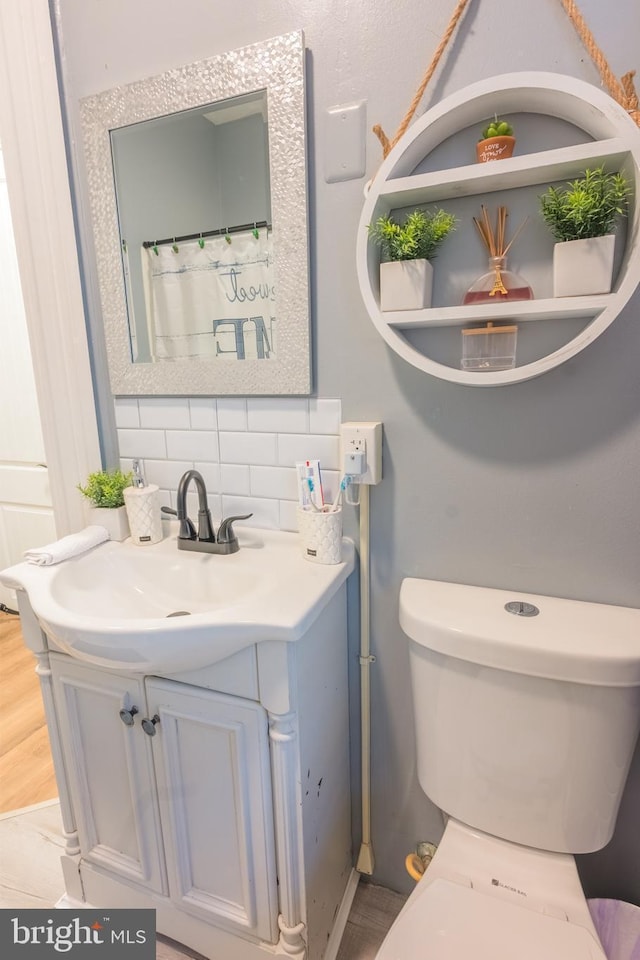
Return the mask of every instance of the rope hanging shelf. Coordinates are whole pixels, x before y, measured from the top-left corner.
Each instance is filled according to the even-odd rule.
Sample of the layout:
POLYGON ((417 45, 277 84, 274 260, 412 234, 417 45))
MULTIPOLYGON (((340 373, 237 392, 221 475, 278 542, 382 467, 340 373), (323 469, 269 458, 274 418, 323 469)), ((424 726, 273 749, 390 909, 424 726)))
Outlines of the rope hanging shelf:
POLYGON ((636 290, 640 276, 640 129, 631 111, 592 84, 570 77, 551 73, 521 72, 484 79, 447 97, 420 117, 391 147, 369 187, 359 224, 356 255, 360 292, 372 322, 389 347, 410 364, 438 378, 470 386, 505 385, 531 379, 567 361, 593 342, 614 320, 636 290), (446 201, 460 205, 457 212, 469 220, 481 197, 512 190, 515 205, 521 196, 524 213, 536 187, 579 176, 586 166, 608 163, 622 171, 633 186, 625 241, 621 236, 619 269, 613 291, 609 294, 558 298, 550 295, 551 237, 547 254, 540 248, 536 264, 541 292, 536 299, 494 304, 463 305, 455 282, 469 271, 468 255, 459 247, 462 257, 446 266, 449 251, 444 251, 437 268, 445 278, 431 308, 390 312, 381 310, 379 283, 379 250, 369 240, 368 225, 398 209, 446 201), (462 162, 463 166, 440 165, 437 151, 442 143, 459 134, 461 147, 470 158, 475 147, 475 128, 496 110, 501 116, 517 113, 537 115, 551 119, 550 139, 529 152, 491 163, 462 162), (523 324, 523 352, 514 368, 479 373, 459 367, 458 340, 462 326, 489 321, 523 324), (579 131, 568 145, 562 138, 556 143, 553 133, 562 122, 579 131))
MULTIPOLYGON (((640 112, 638 95, 635 89, 634 81, 635 71, 628 71, 619 80, 611 69, 603 52, 597 44, 590 29, 581 13, 575 0, 559 0, 563 7, 600 74, 603 83, 612 98, 625 110, 638 126, 640 126, 640 112)), ((393 138, 389 139, 379 123, 372 128, 381 143, 384 159, 388 155, 408 129, 428 85, 453 35, 465 12, 470 0, 458 0, 455 10, 410 105, 393 138)))

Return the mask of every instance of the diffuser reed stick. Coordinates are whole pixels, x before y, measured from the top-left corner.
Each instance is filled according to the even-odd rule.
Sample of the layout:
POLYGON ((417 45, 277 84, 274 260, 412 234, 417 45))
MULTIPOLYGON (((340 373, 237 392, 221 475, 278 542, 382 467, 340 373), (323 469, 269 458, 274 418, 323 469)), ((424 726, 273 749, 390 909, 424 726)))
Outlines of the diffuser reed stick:
POLYGON ((505 245, 506 239, 506 229, 508 214, 507 207, 502 205, 497 208, 494 228, 487 208, 482 204, 481 209, 481 219, 474 217, 473 221, 492 261, 492 266, 495 272, 495 280, 493 288, 488 295, 492 297, 498 294, 505 296, 509 293, 502 279, 502 271, 504 267, 504 258, 514 242, 528 221, 528 216, 519 226, 510 242, 505 245))

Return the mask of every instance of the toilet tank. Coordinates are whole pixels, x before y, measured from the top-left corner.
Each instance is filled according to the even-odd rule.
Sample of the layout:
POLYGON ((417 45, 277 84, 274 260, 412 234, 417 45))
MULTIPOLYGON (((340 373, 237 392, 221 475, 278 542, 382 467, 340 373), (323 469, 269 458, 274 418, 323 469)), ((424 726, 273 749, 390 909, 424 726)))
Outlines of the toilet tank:
POLYGON ((409 638, 419 782, 430 799, 448 814, 489 834, 532 847, 565 853, 583 853, 601 849, 611 837, 640 725, 640 610, 427 580, 405 579, 400 592, 400 624, 409 638))

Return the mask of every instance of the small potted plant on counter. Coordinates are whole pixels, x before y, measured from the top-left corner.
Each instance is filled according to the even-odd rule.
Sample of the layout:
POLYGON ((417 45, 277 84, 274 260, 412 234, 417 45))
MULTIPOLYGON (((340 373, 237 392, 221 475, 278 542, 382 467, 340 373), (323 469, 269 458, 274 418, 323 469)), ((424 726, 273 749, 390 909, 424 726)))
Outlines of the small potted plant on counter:
POLYGON ((430 262, 439 246, 455 227, 457 217, 441 209, 430 211, 416 209, 400 224, 385 215, 369 225, 369 233, 374 242, 381 247, 384 260, 380 264, 380 306, 383 311, 421 309, 431 307, 433 268, 430 262))
POLYGON ((629 183, 621 172, 609 173, 601 166, 593 170, 587 169, 582 177, 559 188, 551 186, 540 198, 542 216, 555 239, 553 266, 553 288, 555 297, 604 294, 611 291, 615 242, 613 231, 617 217, 626 216, 630 189, 629 183))
POLYGON ((106 528, 112 540, 121 541, 129 537, 129 529, 124 499, 124 489, 131 485, 132 479, 132 473, 124 473, 119 470, 94 472, 89 475, 85 485, 78 484, 78 489, 87 499, 91 504, 88 514, 89 523, 99 525, 106 528))
POLYGON ((480 138, 476 145, 477 162, 485 162, 512 157, 516 141, 513 135, 513 128, 509 122, 494 115, 494 120, 488 123, 483 130, 480 138))

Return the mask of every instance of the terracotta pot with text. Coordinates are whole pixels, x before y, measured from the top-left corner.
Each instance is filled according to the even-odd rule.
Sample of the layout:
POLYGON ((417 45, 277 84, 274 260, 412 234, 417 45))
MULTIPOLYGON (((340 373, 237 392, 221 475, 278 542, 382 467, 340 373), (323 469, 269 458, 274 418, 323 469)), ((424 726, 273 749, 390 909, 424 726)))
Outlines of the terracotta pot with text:
POLYGON ((476 144, 477 162, 485 162, 512 157, 514 150, 516 141, 513 136, 504 135, 502 136, 491 137, 480 141, 476 144))

